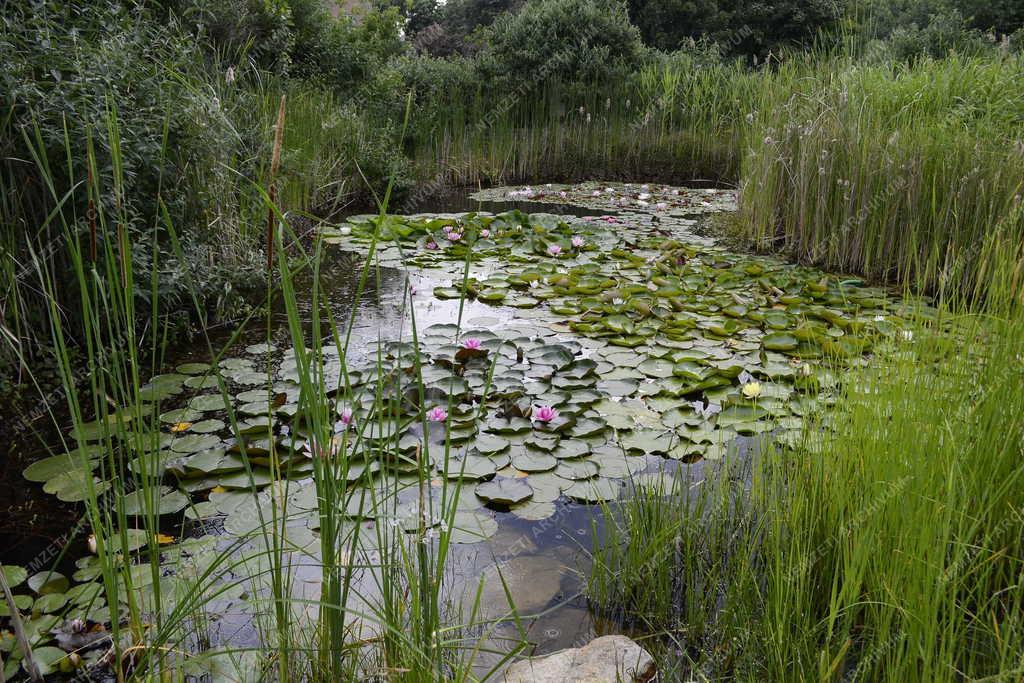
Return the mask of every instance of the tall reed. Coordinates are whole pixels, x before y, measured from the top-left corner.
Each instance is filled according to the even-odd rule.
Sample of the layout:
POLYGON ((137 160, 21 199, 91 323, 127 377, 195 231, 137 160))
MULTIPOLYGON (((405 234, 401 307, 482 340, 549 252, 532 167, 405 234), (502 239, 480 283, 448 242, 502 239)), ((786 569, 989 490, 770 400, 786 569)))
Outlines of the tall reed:
POLYGON ((783 69, 769 80, 776 95, 759 113, 748 138, 743 160, 740 233, 758 248, 785 252, 802 261, 908 286, 916 290, 961 296, 975 303, 983 301, 992 279, 1005 280, 1005 288, 1024 292, 1024 89, 1021 58, 953 58, 940 61, 922 60, 911 65, 863 66, 841 58, 829 67, 819 63, 813 70, 783 69))

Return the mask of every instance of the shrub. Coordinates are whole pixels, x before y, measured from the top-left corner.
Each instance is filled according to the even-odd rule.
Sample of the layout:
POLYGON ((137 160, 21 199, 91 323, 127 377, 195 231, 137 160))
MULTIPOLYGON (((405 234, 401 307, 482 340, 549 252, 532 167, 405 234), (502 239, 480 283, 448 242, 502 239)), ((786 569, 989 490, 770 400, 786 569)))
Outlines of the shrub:
POLYGON ((567 83, 576 83, 581 90, 588 84, 610 81, 617 76, 623 76, 637 67, 644 56, 644 48, 638 31, 629 21, 625 5, 617 0, 529 0, 517 15, 500 17, 487 31, 489 43, 483 55, 484 74, 506 87, 550 79, 567 83))

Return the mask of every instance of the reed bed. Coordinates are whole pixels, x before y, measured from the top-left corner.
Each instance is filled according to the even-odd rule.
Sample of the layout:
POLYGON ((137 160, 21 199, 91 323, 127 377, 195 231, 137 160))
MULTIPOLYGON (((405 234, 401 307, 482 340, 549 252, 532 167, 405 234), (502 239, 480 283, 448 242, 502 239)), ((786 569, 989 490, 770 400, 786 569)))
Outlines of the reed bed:
POLYGON ((832 68, 783 69, 769 79, 776 94, 759 112, 746 140, 742 172, 740 234, 758 249, 784 252, 802 261, 904 285, 915 291, 962 297, 969 302, 982 303, 992 282, 999 282, 1001 291, 1024 291, 1024 83, 1020 58, 953 58, 877 66, 837 63, 832 68))

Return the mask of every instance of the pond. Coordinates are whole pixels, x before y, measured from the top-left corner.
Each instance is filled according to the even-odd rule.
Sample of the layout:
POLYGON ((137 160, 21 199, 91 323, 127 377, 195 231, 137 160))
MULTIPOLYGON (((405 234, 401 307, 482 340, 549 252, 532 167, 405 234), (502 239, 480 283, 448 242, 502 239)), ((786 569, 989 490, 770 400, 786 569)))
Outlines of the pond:
MULTIPOLYGON (((527 654, 557 651, 619 627, 590 613, 583 593, 589 550, 601 535, 602 509, 638 487, 661 487, 671 480, 698 482, 723 463, 741 463, 770 443, 783 448, 797 440, 808 417, 830 407, 840 396, 843 368, 864 363, 874 348, 900 333, 904 305, 885 291, 857 280, 730 250, 713 238, 707 221, 735 209, 735 191, 601 183, 486 189, 450 206, 458 211, 384 217, 361 215, 320 229, 324 249, 315 269, 295 274, 294 294, 274 301, 266 320, 242 330, 217 330, 207 346, 181 350, 162 374, 149 378, 136 397, 154 417, 152 426, 131 425, 131 412, 75 427, 78 450, 27 466, 23 476, 65 504, 83 501, 91 488, 119 492, 115 507, 129 526, 108 551, 132 560, 129 595, 154 612, 172 613, 200 582, 204 619, 188 618, 193 634, 181 639, 195 653, 216 653, 190 660, 191 673, 244 671, 248 663, 216 654, 266 644, 267 632, 255 615, 267 613, 275 575, 285 571, 296 620, 315 625, 324 588, 324 550, 350 569, 349 634, 368 643, 381 633, 371 617, 388 592, 384 558, 423 547, 443 555, 444 624, 476 623, 462 633, 490 644, 472 663, 478 675, 501 663, 502 654, 526 640, 527 654), (145 516, 160 520, 162 552, 155 572, 139 525, 145 516), (110 472, 111 447, 128 471, 110 472), (124 483, 141 479, 153 484, 136 492, 124 483)), ((27 572, 8 567, 24 611, 32 614, 42 647, 75 642, 67 626, 76 618, 87 628, 110 621, 97 553, 82 547, 60 567, 69 576, 31 580, 27 572)), ((88 662, 103 655, 99 647, 82 651, 88 662)), ((23 554, 3 561, 26 565, 23 554)))

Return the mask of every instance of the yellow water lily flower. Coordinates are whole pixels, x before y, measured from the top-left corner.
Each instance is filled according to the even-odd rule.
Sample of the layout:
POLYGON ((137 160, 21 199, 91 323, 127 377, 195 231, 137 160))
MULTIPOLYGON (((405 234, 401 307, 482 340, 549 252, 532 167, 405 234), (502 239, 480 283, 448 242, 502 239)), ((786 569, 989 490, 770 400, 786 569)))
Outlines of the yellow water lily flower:
POLYGON ((169 430, 174 433, 179 433, 184 431, 188 429, 192 426, 192 422, 180 422, 173 425, 169 430))
POLYGON ((742 390, 742 395, 749 399, 757 399, 762 393, 763 389, 761 383, 756 381, 752 381, 743 385, 742 390))

